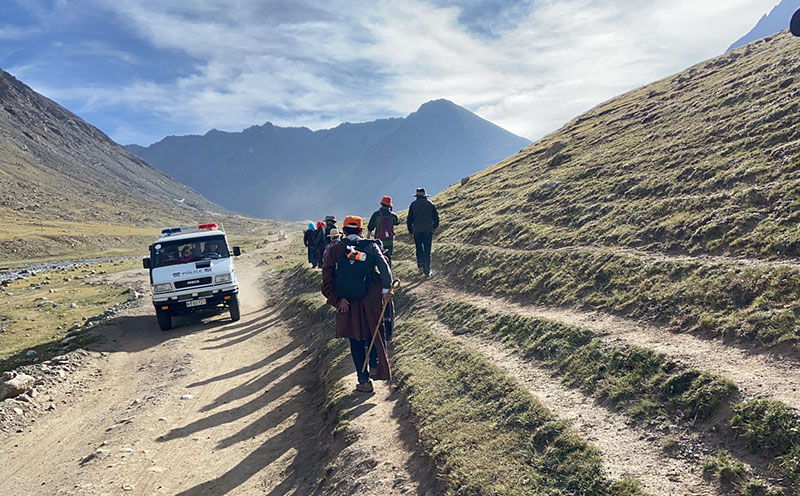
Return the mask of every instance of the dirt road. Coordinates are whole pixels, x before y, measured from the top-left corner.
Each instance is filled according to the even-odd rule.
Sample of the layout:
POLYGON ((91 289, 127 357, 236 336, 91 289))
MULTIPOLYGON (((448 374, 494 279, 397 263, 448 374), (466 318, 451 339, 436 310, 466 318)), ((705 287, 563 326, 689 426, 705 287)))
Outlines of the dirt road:
MULTIPOLYGON (((148 298, 101 327, 102 343, 92 347, 85 364, 69 379, 82 385, 82 392, 47 398, 47 392, 40 396, 41 405, 56 405, 23 432, 9 433, 0 442, 0 495, 159 494, 197 495, 202 494, 308 494, 317 477, 319 464, 324 462, 330 438, 320 412, 323 399, 312 355, 299 333, 288 328, 268 304, 270 282, 258 279, 265 271, 256 268, 256 255, 238 260, 243 320, 232 324, 227 313, 201 321, 184 318, 172 332, 159 331, 148 298)), ((146 277, 143 272, 122 274, 129 278, 146 277)), ((268 250, 274 253, 284 244, 275 243, 268 250)), ((417 491, 404 483, 408 495, 417 491)))

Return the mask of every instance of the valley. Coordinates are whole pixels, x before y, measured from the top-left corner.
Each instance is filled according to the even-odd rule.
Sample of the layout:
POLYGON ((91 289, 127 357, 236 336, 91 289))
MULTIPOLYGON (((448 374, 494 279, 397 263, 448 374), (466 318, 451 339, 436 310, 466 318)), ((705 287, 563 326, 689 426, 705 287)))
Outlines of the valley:
MULTIPOLYGON (((235 133, 167 137, 149 147, 119 145, 82 119, 0 70, 0 291, 0 495, 206 494, 486 496, 561 495, 622 496, 786 496, 800 494, 800 109, 797 97, 800 40, 782 31, 606 101, 531 144, 447 100, 429 101, 411 115, 315 131, 264 124, 235 133), (308 267, 301 218, 370 212, 383 194, 393 194, 399 216, 392 263, 396 311, 389 348, 392 380, 374 382, 374 392, 357 390, 349 342, 336 337, 336 309, 323 297, 321 271, 308 267), (240 288, 225 313, 161 319, 174 303, 184 311, 212 292, 153 304, 153 290, 178 289, 180 270, 155 281, 141 261, 162 229, 218 222, 242 253, 235 261, 240 288), (421 181, 429 187, 441 221, 433 237, 432 275, 422 275, 405 225, 407 201, 421 181)), ((209 284, 235 284, 233 268, 227 274, 205 274, 209 284)))

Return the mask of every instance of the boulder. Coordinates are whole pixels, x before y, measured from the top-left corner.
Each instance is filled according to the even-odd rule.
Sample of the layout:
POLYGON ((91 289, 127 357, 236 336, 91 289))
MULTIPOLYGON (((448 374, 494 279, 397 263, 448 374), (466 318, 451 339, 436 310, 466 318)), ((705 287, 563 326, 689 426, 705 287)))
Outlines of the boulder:
POLYGON ((29 391, 34 387, 35 380, 33 377, 23 374, 15 374, 13 378, 7 379, 3 378, 0 382, 0 400, 16 397, 29 391))

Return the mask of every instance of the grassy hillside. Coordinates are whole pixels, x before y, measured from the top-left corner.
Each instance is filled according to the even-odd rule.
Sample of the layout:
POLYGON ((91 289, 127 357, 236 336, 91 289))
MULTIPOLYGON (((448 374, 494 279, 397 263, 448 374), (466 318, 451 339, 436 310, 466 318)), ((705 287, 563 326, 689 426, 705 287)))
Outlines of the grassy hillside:
POLYGON ((681 73, 606 102, 513 157, 447 190, 436 198, 442 219, 438 257, 446 273, 472 289, 550 305, 578 305, 668 324, 678 331, 691 331, 769 346, 797 342, 800 292, 800 102, 797 98, 800 66, 800 41, 784 33, 700 64, 681 73))
POLYGON ((452 187, 437 198, 446 214, 444 234, 448 239, 528 249, 584 245, 633 247, 654 252, 693 254, 721 254, 778 259, 800 256, 800 138, 798 89, 800 65, 800 41, 785 33, 748 46, 602 104, 508 160, 472 178, 466 185, 452 187))

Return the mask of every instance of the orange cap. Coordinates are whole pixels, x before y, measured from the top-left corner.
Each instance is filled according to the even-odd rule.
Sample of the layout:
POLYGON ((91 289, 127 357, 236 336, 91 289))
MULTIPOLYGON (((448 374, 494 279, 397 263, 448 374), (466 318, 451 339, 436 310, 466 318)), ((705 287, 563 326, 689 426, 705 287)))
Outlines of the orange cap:
POLYGON ((392 200, 393 199, 389 196, 384 196, 381 201, 381 205, 390 206, 388 207, 393 207, 392 200))
POLYGON ((362 221, 361 217, 355 216, 348 216, 344 218, 343 227, 357 228, 360 229, 362 228, 362 221))

